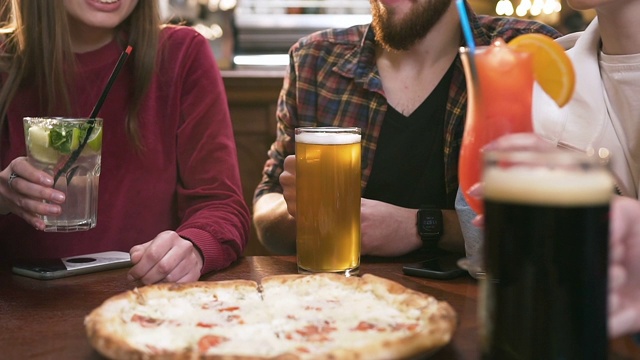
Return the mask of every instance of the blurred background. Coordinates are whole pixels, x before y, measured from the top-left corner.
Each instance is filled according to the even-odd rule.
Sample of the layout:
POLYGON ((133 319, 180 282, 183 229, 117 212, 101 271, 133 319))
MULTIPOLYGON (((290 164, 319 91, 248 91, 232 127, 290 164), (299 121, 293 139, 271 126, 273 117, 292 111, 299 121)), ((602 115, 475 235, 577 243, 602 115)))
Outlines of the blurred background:
MULTIPOLYGON (((343 27, 370 22, 369 0, 160 0, 164 17, 173 22, 191 25, 208 38, 221 68, 230 69, 240 66, 277 66, 287 64, 286 51, 299 38, 315 31, 328 28, 343 27)), ((565 0, 471 0, 471 5, 478 14, 498 15, 532 19, 546 23, 565 33, 581 31, 593 17, 593 13, 576 11, 567 6, 565 0)))

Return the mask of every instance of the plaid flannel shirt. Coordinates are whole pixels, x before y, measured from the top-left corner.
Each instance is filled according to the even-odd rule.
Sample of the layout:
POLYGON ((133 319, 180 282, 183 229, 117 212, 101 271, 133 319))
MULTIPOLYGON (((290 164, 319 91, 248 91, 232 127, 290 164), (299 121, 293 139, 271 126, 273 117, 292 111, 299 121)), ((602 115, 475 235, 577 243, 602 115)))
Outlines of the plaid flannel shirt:
MULTIPOLYGON (((289 51, 290 63, 286 73, 277 106, 277 138, 268 151, 268 158, 263 169, 263 177, 254 194, 254 202, 265 193, 282 192, 279 180, 285 157, 295 153, 294 133, 295 127, 324 127, 328 126, 359 127, 362 131, 362 171, 361 188, 365 188, 371 172, 377 142, 387 107, 387 103, 375 59, 376 41, 370 25, 360 25, 344 29, 331 29, 317 32, 299 40, 289 51)), ((459 55, 455 60, 444 122, 444 155, 446 191, 449 195, 456 192, 458 187, 458 160, 466 115, 467 97, 464 72, 459 55)), ((561 35, 549 26, 533 21, 475 15, 468 6, 471 27, 476 45, 488 45, 499 36, 507 41, 519 35, 527 33, 542 33, 555 38, 561 35)), ((453 202, 446 207, 455 208, 453 202)), ((455 196, 446 196, 452 200, 455 196)))

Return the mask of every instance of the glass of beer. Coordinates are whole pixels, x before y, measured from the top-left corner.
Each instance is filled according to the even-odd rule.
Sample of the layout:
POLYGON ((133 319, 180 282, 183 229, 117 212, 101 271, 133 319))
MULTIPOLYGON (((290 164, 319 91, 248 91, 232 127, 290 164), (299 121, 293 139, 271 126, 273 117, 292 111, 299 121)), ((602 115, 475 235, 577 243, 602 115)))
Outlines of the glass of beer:
POLYGON ((296 157, 296 188, 297 260, 299 272, 304 273, 331 272, 348 275, 357 274, 360 262, 361 155, 361 137, 359 128, 316 127, 295 129, 296 157))
POLYGON ((485 154, 483 189, 485 212, 485 239, 484 248, 486 275, 480 282, 480 317, 483 359, 607 359, 607 280, 609 205, 615 188, 612 177, 602 160, 582 154, 552 148, 548 150, 512 150, 490 151, 485 154))

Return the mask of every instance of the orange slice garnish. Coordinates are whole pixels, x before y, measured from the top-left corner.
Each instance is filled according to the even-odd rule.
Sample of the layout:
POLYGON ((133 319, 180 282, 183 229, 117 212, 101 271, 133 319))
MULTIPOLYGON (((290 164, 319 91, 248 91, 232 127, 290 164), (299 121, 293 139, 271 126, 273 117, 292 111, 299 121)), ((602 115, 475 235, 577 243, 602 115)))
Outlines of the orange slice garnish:
POLYGON ((562 46, 555 42, 552 38, 545 35, 532 33, 519 36, 509 41, 508 45, 513 47, 518 50, 527 52, 533 54, 534 77, 542 89, 561 107, 565 105, 572 97, 575 85, 575 75, 573 65, 562 46))

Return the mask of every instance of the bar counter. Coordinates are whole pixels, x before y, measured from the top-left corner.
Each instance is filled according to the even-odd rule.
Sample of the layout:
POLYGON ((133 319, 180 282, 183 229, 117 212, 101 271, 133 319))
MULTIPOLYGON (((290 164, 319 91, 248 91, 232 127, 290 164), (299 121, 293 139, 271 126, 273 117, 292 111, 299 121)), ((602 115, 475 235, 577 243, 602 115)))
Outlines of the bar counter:
MULTIPOLYGON (((114 270, 54 280, 36 280, 12 274, 8 268, 1 268, 0 273, 0 359, 99 359, 103 358, 91 347, 86 337, 83 322, 85 316, 109 297, 134 288, 134 284, 126 280, 127 269, 114 270)), ((368 273, 384 277, 397 282, 408 288, 430 294, 440 300, 447 301, 457 312, 459 319, 458 327, 450 343, 431 357, 431 359, 479 359, 477 308, 478 288, 476 280, 468 276, 450 280, 436 280, 407 276, 402 273, 402 262, 376 259, 364 259, 361 268, 361 274, 368 273)), ((248 256, 240 259, 227 269, 203 276, 201 280, 210 281, 237 279, 247 279, 257 281, 268 275, 297 273, 296 258, 289 256, 248 256)), ((611 342, 610 359, 640 359, 640 349, 628 338, 622 338, 611 342)))

